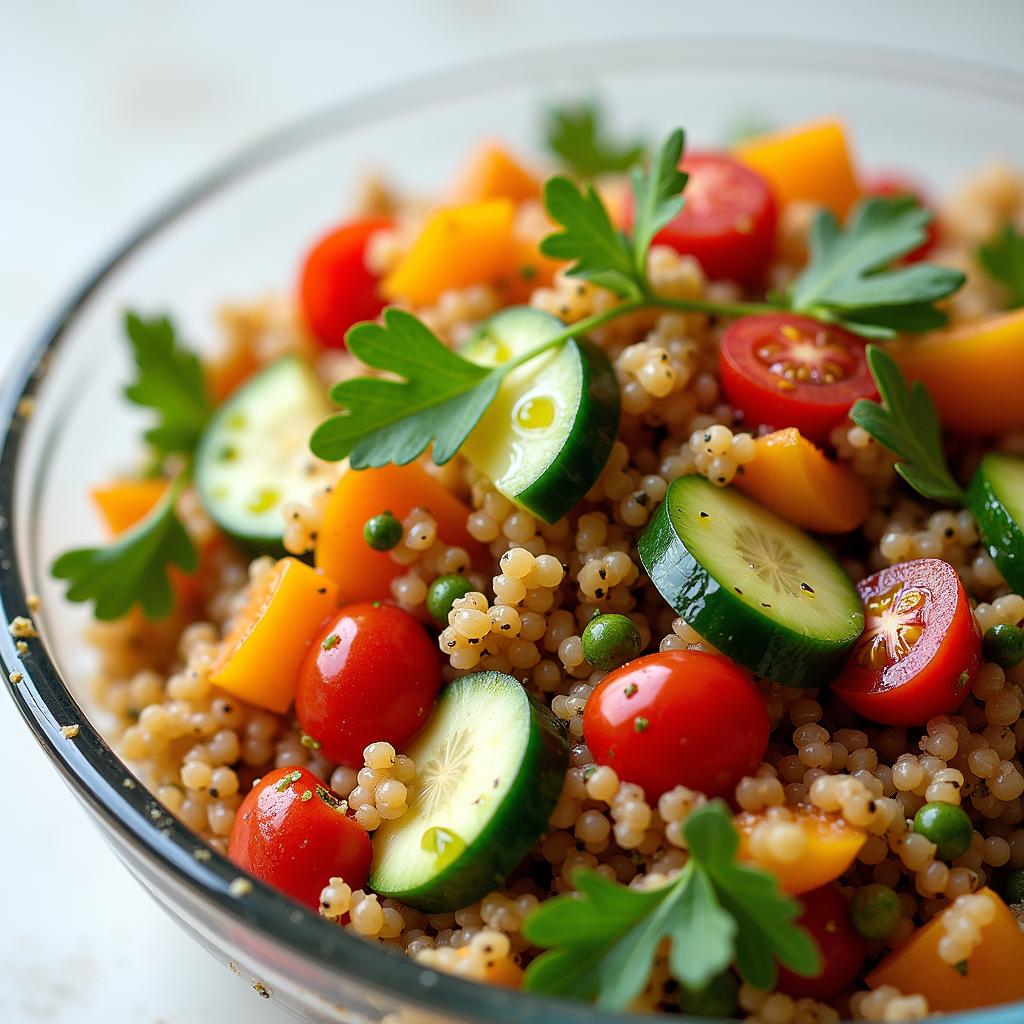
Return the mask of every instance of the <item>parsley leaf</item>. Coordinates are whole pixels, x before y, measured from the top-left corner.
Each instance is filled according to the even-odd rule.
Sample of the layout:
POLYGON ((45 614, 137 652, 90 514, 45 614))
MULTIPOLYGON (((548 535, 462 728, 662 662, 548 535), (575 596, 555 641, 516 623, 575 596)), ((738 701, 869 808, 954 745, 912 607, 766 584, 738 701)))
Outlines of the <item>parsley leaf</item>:
POLYGON ((196 549, 175 511, 175 503, 184 483, 180 477, 169 485, 163 497, 145 518, 108 546, 100 548, 85 548, 68 551, 56 559, 50 570, 55 577, 70 581, 66 597, 73 602, 94 601, 97 620, 112 620, 122 616, 138 603, 148 618, 160 618, 169 614, 174 602, 174 594, 168 574, 168 567, 173 564, 185 572, 195 571, 198 563, 196 549))
POLYGON ((416 316, 394 307, 384 311, 383 324, 368 322, 355 325, 345 338, 349 351, 367 365, 403 378, 363 377, 341 381, 332 390, 332 399, 344 408, 319 425, 311 438, 311 449, 316 456, 333 462, 349 456, 352 468, 360 469, 392 463, 402 466, 414 460, 433 442, 433 460, 440 466, 453 457, 495 397, 503 378, 519 361, 512 361, 492 369, 475 364, 450 351, 416 316))
POLYGON ((636 168, 631 175, 635 209, 633 239, 614 227, 601 197, 592 186, 580 187, 567 178, 556 176, 547 181, 543 193, 548 215, 564 229, 545 237, 540 246, 542 253, 553 258, 574 262, 568 273, 591 281, 624 298, 642 298, 649 294, 646 273, 647 253, 654 235, 682 209, 681 193, 687 179, 678 169, 684 142, 684 133, 678 128, 668 136, 649 169, 636 168))
POLYGON ((1007 222, 991 240, 978 246, 976 253, 977 260, 988 274, 1006 288, 1008 309, 1024 307, 1024 234, 1018 231, 1014 224, 1007 222))
POLYGON ((547 901, 524 921, 524 934, 532 943, 549 948, 530 965, 525 976, 528 990, 595 1000, 603 1008, 624 1009, 645 986, 652 962, 665 938, 671 941, 669 963, 674 976, 690 990, 700 990, 734 961, 743 977, 758 988, 770 988, 775 978, 775 958, 796 972, 812 975, 820 969, 820 956, 808 934, 796 925, 797 903, 780 893, 774 880, 763 872, 736 862, 738 840, 724 805, 718 800, 692 813, 683 827, 691 858, 669 886, 644 892, 619 885, 583 869, 573 875, 580 892, 547 901))
POLYGON ((889 338, 900 332, 916 332, 943 325, 947 316, 931 304, 961 287, 966 277, 959 271, 925 262, 891 269, 890 264, 922 244, 931 214, 910 197, 887 198, 875 196, 860 203, 846 228, 841 230, 832 212, 821 211, 811 229, 809 263, 790 288, 785 302, 791 310, 841 325, 855 333, 871 338, 889 338))
POLYGON ((867 348, 867 361, 881 398, 881 403, 863 399, 856 401, 849 417, 902 460, 896 463, 896 471, 916 491, 926 497, 938 500, 963 503, 965 499, 963 490, 952 476, 945 457, 939 420, 931 397, 920 381, 916 382, 909 388, 898 366, 891 356, 879 347, 872 345, 867 348))
POLYGON ((201 363, 196 353, 180 345, 171 321, 166 316, 144 319, 130 310, 125 316, 125 326, 132 348, 138 372, 137 380, 126 388, 125 394, 131 402, 155 411, 160 415, 157 424, 145 432, 145 438, 160 455, 183 453, 191 455, 213 410, 206 388, 201 363))
POLYGON ((545 139, 548 149, 559 158, 568 169, 580 177, 589 178, 600 174, 626 171, 642 158, 645 147, 639 142, 623 145, 606 138, 599 107, 594 102, 553 108, 548 113, 545 128, 545 139))

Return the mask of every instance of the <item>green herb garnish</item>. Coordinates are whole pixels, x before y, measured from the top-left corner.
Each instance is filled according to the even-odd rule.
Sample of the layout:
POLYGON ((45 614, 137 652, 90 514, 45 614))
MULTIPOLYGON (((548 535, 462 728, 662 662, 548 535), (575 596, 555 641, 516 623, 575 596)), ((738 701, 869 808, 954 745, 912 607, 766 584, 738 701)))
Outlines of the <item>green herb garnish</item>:
POLYGON ((932 215, 911 197, 867 198, 856 208, 847 228, 841 230, 832 212, 820 212, 811 230, 809 264, 789 289, 783 301, 788 308, 826 322, 835 323, 867 338, 889 338, 900 332, 917 332, 944 325, 948 318, 932 304, 958 289, 966 278, 960 271, 923 262, 893 269, 890 265, 925 242, 925 229, 932 215))
POLYGON ((301 779, 302 775, 301 771, 294 770, 285 774, 275 785, 275 791, 282 792, 293 784, 301 779))
POLYGON ((881 399, 881 403, 863 399, 857 401, 851 410, 850 418, 901 459, 895 467, 902 478, 924 497, 963 504, 966 496, 949 469, 943 448, 940 423, 931 397, 920 381, 908 386, 898 366, 889 354, 877 346, 869 345, 866 352, 867 360, 881 399))
POLYGON ((531 943, 549 948, 528 967, 524 984, 531 991, 595 1000, 600 1007, 623 1010, 645 986, 652 961, 666 937, 671 943, 669 966, 675 978, 691 991, 700 990, 734 962, 745 981, 760 989, 771 989, 776 977, 775 959, 795 972, 812 976, 821 970, 821 957, 809 935, 794 923, 799 913, 797 902, 780 893, 772 876, 736 861, 738 840, 724 803, 717 800, 691 813, 683 828, 690 859, 671 883, 661 889, 642 891, 610 882, 594 872, 579 869, 573 877, 580 894, 563 896, 547 901, 527 918, 522 932, 531 943))
POLYGON ((1024 307, 1024 236, 1012 222, 1006 222, 998 233, 989 241, 978 246, 976 256, 979 263, 990 276, 1006 288, 1006 308, 1010 309, 1024 307))
POLYGON ((548 113, 545 128, 546 147, 571 171, 581 177, 588 178, 602 174, 627 171, 644 157, 643 143, 621 144, 607 137, 600 109, 596 103, 590 102, 553 108, 548 113))

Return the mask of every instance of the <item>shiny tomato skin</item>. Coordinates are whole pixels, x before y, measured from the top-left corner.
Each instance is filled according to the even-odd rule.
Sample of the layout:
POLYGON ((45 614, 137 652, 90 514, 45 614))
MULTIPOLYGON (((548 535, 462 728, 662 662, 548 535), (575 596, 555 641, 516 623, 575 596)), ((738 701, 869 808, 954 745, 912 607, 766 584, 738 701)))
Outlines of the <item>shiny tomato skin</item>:
POLYGON ((826 1001, 834 998, 854 983, 863 968, 866 952, 864 940, 855 930, 851 922, 849 901, 835 883, 802 894, 798 900, 803 906, 803 911, 798 921, 810 934, 820 948, 824 967, 820 975, 810 978, 797 975, 784 968, 779 969, 778 989, 795 998, 810 998, 826 1001))
POLYGON ((439 651, 420 622, 402 609, 384 602, 366 602, 343 607, 314 641, 300 671, 296 697, 296 713, 303 731, 321 743, 323 754, 338 763, 358 768, 363 764, 362 750, 369 744, 383 739, 401 749, 427 721, 442 683, 439 651))
POLYGON ((853 710, 872 721, 887 725, 922 726, 933 716, 953 714, 968 694, 981 662, 981 634, 971 610, 969 600, 956 571, 945 561, 928 557, 888 567, 858 583, 858 590, 865 605, 865 633, 850 653, 846 665, 831 689, 853 710), (914 593, 923 595, 923 600, 915 605, 914 593), (900 613, 901 600, 906 602, 906 610, 900 613))
MULTIPOLYGON (((710 279, 726 279, 748 284, 758 280, 771 258, 775 244, 776 207, 770 188, 760 175, 723 153, 686 153, 679 167, 690 176, 684 192, 684 207, 676 217, 655 235, 654 244, 667 245, 682 254, 693 255, 710 279)), ((627 226, 632 226, 632 199, 625 213, 627 226)))
POLYGON ((313 909, 318 908, 320 892, 332 876, 343 877, 353 890, 366 886, 373 850, 367 832, 344 813, 337 798, 308 769, 290 766, 269 771, 248 793, 239 808, 229 841, 228 856, 233 863, 313 909))
POLYGON ((724 657, 700 650, 664 651, 635 659, 606 675, 588 699, 583 716, 584 737, 596 762, 613 768, 624 781, 640 784, 651 802, 678 784, 715 796, 730 795, 740 778, 757 770, 768 743, 769 721, 762 698, 748 674, 724 657))
POLYGON ((807 438, 820 444, 827 444, 831 430, 844 419, 853 403, 860 398, 877 398, 877 392, 865 358, 865 341, 846 330, 787 312, 740 317, 728 326, 721 341, 719 360, 721 382, 729 402, 740 411, 749 428, 765 425, 777 429, 795 426, 807 438), (786 374, 790 371, 809 371, 809 380, 790 379, 786 374))
MULTIPOLYGON (((869 179, 864 188, 864 195, 892 198, 903 196, 909 196, 915 199, 919 205, 934 211, 921 187, 897 173, 884 173, 869 179)), ((923 243, 900 260, 900 264, 910 264, 925 259, 934 248, 938 240, 938 222, 935 216, 925 228, 926 237, 923 243)))
POLYGON ((382 218, 364 218, 347 222, 320 238, 307 253, 300 275, 299 291, 302 310, 310 330, 324 347, 343 348, 346 330, 357 322, 375 319, 385 304, 378 291, 379 279, 365 265, 366 244, 374 233, 390 226, 390 221, 382 218))

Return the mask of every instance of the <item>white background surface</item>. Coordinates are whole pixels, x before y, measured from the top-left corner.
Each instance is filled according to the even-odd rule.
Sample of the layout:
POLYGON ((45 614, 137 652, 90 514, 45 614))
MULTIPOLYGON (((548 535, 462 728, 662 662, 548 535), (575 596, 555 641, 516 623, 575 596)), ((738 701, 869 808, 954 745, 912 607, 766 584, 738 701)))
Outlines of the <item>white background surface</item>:
MULTIPOLYGON (((653 2, 610 0, 574 2, 455 0, 283 4, 154 0, 70 2, 0 0, 0 375, 70 285, 152 205, 235 146, 310 109, 410 75, 500 53, 585 40, 706 32, 772 36, 826 38, 910 48, 1016 68, 1022 65, 1024 6, 1015 0, 891 2, 653 2)), ((0 779, 5 780, 0 843, 0 1023, 5 1024, 234 1024, 273 1024, 286 1018, 179 933, 114 859, 31 740, 4 697, 0 699, 0 779)))

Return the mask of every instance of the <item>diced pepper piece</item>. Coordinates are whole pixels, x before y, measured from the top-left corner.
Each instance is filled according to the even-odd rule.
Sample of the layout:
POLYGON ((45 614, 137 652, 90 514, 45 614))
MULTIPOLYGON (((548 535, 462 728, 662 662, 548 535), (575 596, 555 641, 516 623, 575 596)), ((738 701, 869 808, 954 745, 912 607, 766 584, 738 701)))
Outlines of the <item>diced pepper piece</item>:
POLYGON ((1024 428, 1024 403, 1021 399, 1021 387, 1024 382, 1024 308, 924 334, 906 341, 894 354, 905 375, 924 384, 935 402, 942 423, 947 428, 973 436, 999 434, 1024 428))
POLYGON ((209 392, 215 403, 219 404, 227 398, 243 383, 259 369, 259 364, 254 353, 249 348, 237 348, 212 359, 204 364, 204 369, 209 392))
POLYGON ((978 893, 988 894, 996 905, 994 919, 981 928, 981 941, 972 951, 967 961, 958 966, 946 963, 938 954, 939 943, 945 933, 942 918, 953 908, 949 908, 918 929, 903 943, 883 960, 866 978, 872 988, 891 984, 904 993, 920 993, 927 999, 930 1011, 942 1013, 1012 1002, 1024 999, 1024 972, 1019 968, 1024 961, 1024 935, 1006 904, 991 889, 983 888, 978 893))
POLYGON ((316 542, 315 563, 337 584, 339 600, 344 604, 390 597, 390 582, 406 571, 384 551, 373 550, 364 537, 365 523, 374 516, 388 510, 401 521, 415 507, 427 508, 437 522, 439 537, 449 544, 464 547, 473 559, 481 557, 485 549, 466 532, 469 508, 419 465, 413 463, 403 466, 390 465, 358 471, 347 469, 335 485, 327 505, 316 542))
POLYGON ((90 493, 107 529, 114 535, 121 534, 145 517, 157 504, 165 492, 168 481, 162 478, 118 481, 105 486, 93 488, 90 493))
POLYGON ((517 202, 540 197, 540 179, 514 157, 504 146, 496 142, 485 142, 474 151, 466 165, 456 178, 452 201, 465 204, 503 198, 517 202))
POLYGON ((870 498, 866 484, 852 469, 831 460, 796 428, 791 427, 757 438, 757 456, 733 478, 737 487, 795 525, 821 533, 844 533, 858 528, 867 517, 870 507, 870 498))
POLYGON ((282 558, 252 592, 247 604, 222 642, 221 651, 212 667, 210 679, 213 684, 252 704, 281 714, 288 709, 294 698, 300 668, 309 646, 323 620, 338 606, 338 586, 324 574, 292 558, 282 558))
POLYGON ((827 119, 797 126, 744 141, 736 146, 734 152, 740 161, 759 173, 769 182, 779 208, 796 201, 810 202, 829 208, 839 219, 843 218, 861 196, 843 125, 837 120, 827 119))
POLYGON ((433 303, 444 291, 481 283, 494 283, 501 279, 507 267, 515 209, 514 203, 508 199, 496 199, 437 210, 429 216, 411 247, 381 284, 381 292, 389 299, 401 299, 417 305, 433 303))
POLYGON ((762 812, 743 812, 733 820, 740 837, 739 858, 772 874, 785 892, 797 895, 819 888, 838 878, 853 862, 867 838, 867 833, 862 829, 849 824, 839 816, 827 814, 816 809, 800 807, 795 810, 795 822, 805 835, 803 849, 794 860, 780 860, 766 844, 761 844, 752 839, 755 829, 769 820, 762 812))

